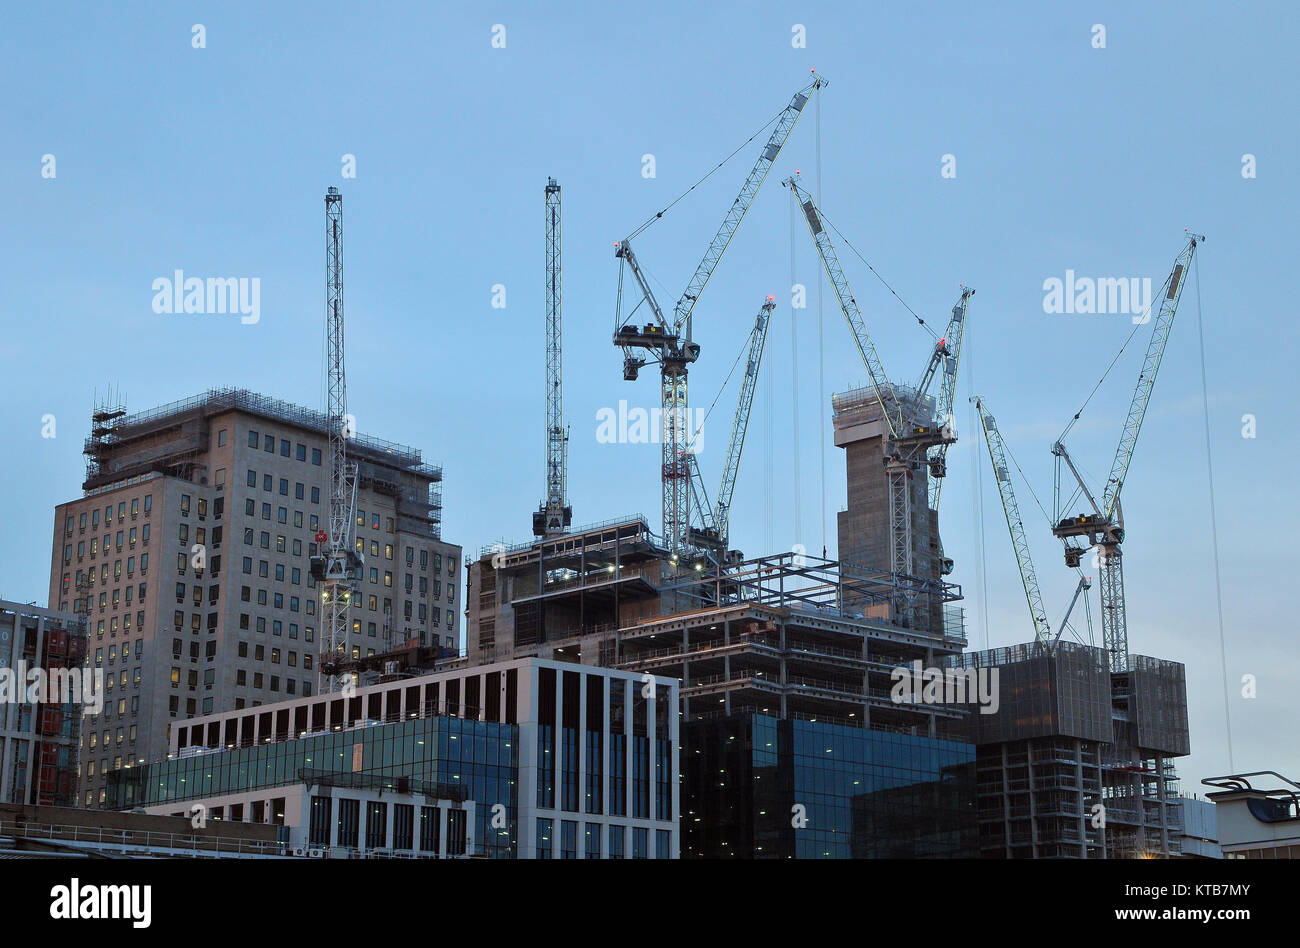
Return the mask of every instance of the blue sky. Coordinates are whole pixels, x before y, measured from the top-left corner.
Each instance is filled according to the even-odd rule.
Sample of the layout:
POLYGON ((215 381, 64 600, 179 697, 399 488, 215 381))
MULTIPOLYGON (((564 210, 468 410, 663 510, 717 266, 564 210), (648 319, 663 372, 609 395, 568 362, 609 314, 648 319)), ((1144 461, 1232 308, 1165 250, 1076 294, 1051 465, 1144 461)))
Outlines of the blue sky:
MULTIPOLYGON (((53 506, 78 494, 92 393, 116 385, 135 411, 218 386, 242 386, 314 407, 323 404, 323 189, 336 184, 344 193, 349 402, 363 432, 416 446, 446 467, 445 536, 472 551, 497 539, 525 539, 543 487, 542 188, 551 175, 564 187, 565 401, 571 432, 570 495, 578 523, 640 511, 659 526, 658 446, 596 443, 600 408, 657 403, 654 372, 625 384, 610 337, 618 271, 612 244, 688 187, 775 114, 815 68, 830 79, 819 110, 806 113, 695 311, 702 356, 691 375, 694 406, 712 403, 766 294, 778 301, 734 507, 732 539, 750 554, 822 545, 820 426, 825 426, 826 545, 845 495, 842 455, 830 444, 828 394, 866 379, 832 296, 823 302, 824 391, 818 391, 818 302, 790 318, 790 276, 816 287, 816 256, 801 222, 792 245, 789 197, 778 182, 798 167, 841 232, 919 314, 942 323, 963 281, 976 286, 943 510, 944 543, 965 589, 972 647, 1026 641, 1032 632, 993 482, 984 467, 982 506, 974 499, 972 459, 987 464, 968 421, 966 395, 981 391, 1039 496, 1050 506, 1052 443, 1133 327, 1125 315, 1045 315, 1043 281, 1055 275, 1164 277, 1189 228, 1209 236, 1199 256, 1236 770, 1300 771, 1293 726, 1300 661, 1283 598, 1295 526, 1296 444, 1283 429, 1297 352, 1292 329, 1298 103, 1291 63, 1298 14, 1288 4, 999 4, 980 11, 930 3, 867 9, 857 3, 622 4, 226 4, 46 5, 4 12, 0 32, 0 169, 7 201, 0 236, 0 417, 10 437, 0 460, 0 490, 9 500, 0 530, 0 596, 45 601, 53 506), (190 275, 260 278, 261 320, 154 314, 152 281, 180 268, 190 275), (975 580, 979 507, 983 508, 988 600, 975 580), (1243 674, 1256 675, 1258 697, 1239 697, 1243 674), (341 179, 342 155, 356 155, 356 179, 341 179), (1242 438, 1242 415, 1256 416, 1257 438, 1242 438), (940 177, 943 155, 956 156, 956 178, 940 177), (506 308, 491 307, 493 284, 506 286, 506 308), (42 438, 43 415, 56 415, 57 437, 42 438), (1242 177, 1242 155, 1255 155, 1257 178, 1242 177), (206 48, 191 47, 192 25, 206 27, 206 48), (806 27, 806 49, 791 46, 794 24, 806 27), (56 178, 41 177, 44 154, 55 155, 56 178), (1106 26, 1106 48, 1093 48, 1093 24, 1106 26), (655 155, 656 177, 642 177, 644 154, 655 155), (492 47, 494 24, 505 26, 505 48, 492 47), (794 522, 795 457, 802 522, 794 522)), ((1193 756, 1181 765, 1185 790, 1229 768, 1215 603, 1195 296, 1187 288, 1125 492, 1131 650, 1187 663, 1193 756)), ((637 240, 663 304, 676 300, 754 157, 752 145, 637 240)), ((920 376, 930 338, 845 246, 839 252, 888 371, 901 380, 920 376)), ((1136 344, 1117 365, 1070 439, 1087 470, 1105 476, 1143 348, 1136 344)), ((1050 615, 1062 612, 1074 583, 1025 486, 1017 483, 1050 615)), ((700 466, 716 483, 736 379, 710 419, 700 466)))

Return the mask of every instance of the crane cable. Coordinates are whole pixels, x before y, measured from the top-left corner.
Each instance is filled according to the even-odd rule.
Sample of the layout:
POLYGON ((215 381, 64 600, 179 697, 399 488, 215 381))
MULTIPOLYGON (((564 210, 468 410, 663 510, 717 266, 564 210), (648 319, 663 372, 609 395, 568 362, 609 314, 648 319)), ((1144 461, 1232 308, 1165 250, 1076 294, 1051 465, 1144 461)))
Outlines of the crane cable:
MULTIPOLYGON (((1070 431, 1108 376, 1136 334, 1139 328, 1148 322, 1151 308, 1155 302, 1154 296, 1139 319, 1135 320, 1133 329, 1119 349, 1105 371, 1098 380, 1095 386, 1056 440, 1060 443, 1070 431)), ((1161 286, 1161 295, 1165 293, 1173 273, 1161 286)))
POLYGON ((1208 388, 1205 355, 1198 258, 1194 256, 1192 262, 1193 275, 1195 276, 1198 332, 1206 445, 1207 470, 1210 499, 1210 518, 1215 580, 1215 588, 1221 664, 1223 670, 1226 740, 1230 773, 1234 770, 1233 759, 1229 688, 1226 659, 1226 642, 1223 615, 1220 562, 1217 534, 1217 506, 1215 497, 1208 401, 1208 388))
POLYGON ((663 208, 644 222, 625 238, 629 241, 637 237, 661 218, 678 203, 726 164, 748 145, 776 122, 789 107, 787 106, 776 113, 761 127, 725 158, 663 208))
POLYGON ((939 336, 902 298, 893 288, 878 272, 826 216, 822 210, 818 207, 818 213, 823 223, 828 225, 840 239, 868 268, 872 273, 893 295, 916 320, 918 324, 928 332, 933 339, 938 340, 939 336))
POLYGON ((727 387, 731 378, 750 344, 752 334, 747 335, 737 356, 708 409, 692 434, 687 447, 689 451, 693 445, 695 437, 699 434, 727 387))

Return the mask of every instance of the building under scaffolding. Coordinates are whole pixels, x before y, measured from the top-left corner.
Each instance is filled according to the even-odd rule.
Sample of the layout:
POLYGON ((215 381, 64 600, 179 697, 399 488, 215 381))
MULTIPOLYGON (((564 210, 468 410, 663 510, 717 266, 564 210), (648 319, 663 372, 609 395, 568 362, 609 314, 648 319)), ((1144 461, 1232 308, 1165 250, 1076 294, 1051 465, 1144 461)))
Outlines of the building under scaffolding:
POLYGON ((988 858, 1125 858, 1178 856, 1182 830, 1174 759, 1189 753, 1184 666, 1178 663, 1131 655, 1129 673, 1110 673, 1105 649, 1061 641, 1051 652, 1037 642, 956 656, 951 661, 961 668, 997 668, 1001 702, 995 714, 971 714, 968 723, 977 754, 980 852, 988 858))
MULTIPOLYGON (((236 411, 328 438, 331 423, 325 414, 243 389, 221 388, 129 416, 122 405, 100 405, 92 415, 92 429, 83 449, 88 461, 83 489, 89 494, 128 479, 155 472, 205 485, 211 477, 209 452, 213 447, 210 420, 236 411)), ((394 498, 401 528, 440 539, 442 516, 442 466, 425 463, 419 450, 357 433, 349 439, 349 455, 359 462, 359 489, 370 488, 394 498)))
POLYGON ((386 667, 373 656, 398 649, 431 656, 455 653, 459 640, 460 548, 441 540, 442 469, 409 447, 354 433, 347 449, 359 467, 355 533, 356 550, 366 558, 357 580, 348 649, 329 653, 320 634, 319 591, 310 568, 329 523, 328 418, 321 413, 240 389, 221 389, 130 415, 119 405, 100 405, 85 445, 87 469, 83 495, 56 507, 50 566, 50 603, 85 617, 93 665, 128 692, 87 725, 81 752, 81 805, 103 803, 106 772, 158 757, 173 720, 314 694, 320 673, 339 660, 386 667))

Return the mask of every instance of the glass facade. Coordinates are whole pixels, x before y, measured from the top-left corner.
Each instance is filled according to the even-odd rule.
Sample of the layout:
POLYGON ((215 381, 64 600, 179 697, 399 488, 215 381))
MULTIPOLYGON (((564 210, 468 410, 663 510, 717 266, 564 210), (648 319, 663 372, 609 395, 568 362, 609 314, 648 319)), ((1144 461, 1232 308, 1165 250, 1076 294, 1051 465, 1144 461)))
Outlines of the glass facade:
POLYGON ((682 858, 972 858, 978 855, 975 797, 975 747, 968 743, 756 714, 691 722, 683 725, 683 781, 682 858))
POLYGON ((111 810, 205 798, 303 782, 299 771, 325 771, 342 775, 360 773, 370 777, 389 778, 396 789, 399 777, 419 781, 427 791, 458 793, 475 802, 475 836, 483 852, 496 858, 517 856, 517 726, 438 716, 372 727, 314 735, 298 739, 162 761, 109 773, 106 803, 111 810), (505 805, 506 827, 492 829, 492 808, 499 803, 505 805), (361 770, 353 771, 357 745, 361 745, 361 770))

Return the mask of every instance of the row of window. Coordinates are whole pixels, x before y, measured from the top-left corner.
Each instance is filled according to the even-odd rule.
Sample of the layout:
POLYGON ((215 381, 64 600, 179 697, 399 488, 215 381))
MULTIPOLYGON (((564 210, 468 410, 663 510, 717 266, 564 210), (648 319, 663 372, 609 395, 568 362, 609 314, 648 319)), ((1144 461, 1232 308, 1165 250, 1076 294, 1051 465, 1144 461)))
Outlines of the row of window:
MULTIPOLYGON (((272 474, 263 474, 262 485, 263 491, 267 493, 275 493, 276 481, 272 474)), ((304 500, 307 493, 305 484, 301 482, 294 482, 294 497, 298 500, 304 500)), ((248 469, 246 479, 246 483, 249 488, 256 489, 258 485, 258 478, 256 470, 248 469)), ((288 496, 290 481, 286 478, 279 478, 278 485, 278 492, 280 496, 288 496)), ((310 503, 315 504, 320 504, 320 488, 313 485, 310 489, 310 503)))
MULTIPOLYGON (((118 530, 115 536, 109 533, 103 536, 103 553, 108 556, 111 546, 119 553, 124 550, 124 538, 129 544, 129 549, 134 550, 138 541, 147 546, 150 536, 150 524, 146 523, 139 528, 132 526, 128 531, 118 530)), ((99 556, 100 546, 100 538, 96 536, 90 539, 88 551, 86 540, 77 541, 76 556, 79 562, 89 553, 92 558, 99 556)), ((65 565, 71 563, 73 552, 72 544, 65 544, 64 561, 65 565)))
MULTIPOLYGON (((535 851, 538 859, 551 859, 555 857, 554 822, 551 818, 537 818, 536 823, 535 851)), ((560 859, 578 859, 578 821, 562 820, 558 845, 560 859)), ((625 859, 626 825, 610 825, 608 836, 608 859, 625 859)), ((586 823, 583 852, 585 858, 600 858, 602 825, 598 823, 586 823)), ((650 859, 648 850, 649 830, 643 827, 632 827, 631 859, 650 859)), ((656 846, 654 859, 671 859, 671 832, 667 830, 656 830, 656 846)))
MULTIPOLYGON (((130 518, 135 519, 140 515, 141 503, 141 498, 133 498, 130 502, 130 518)), ((98 529, 100 522, 100 514, 97 507, 89 512, 89 524, 91 529, 98 529)), ((114 509, 111 504, 104 507, 104 522, 106 526, 111 525, 114 519, 114 509)), ((152 493, 143 497, 143 511, 146 518, 150 515, 152 507, 152 493)), ((120 522, 126 519, 126 501, 122 501, 117 504, 117 520, 120 522)), ((65 536, 72 536, 74 527, 74 517, 70 515, 65 518, 65 536)), ((79 514, 78 526, 83 534, 88 524, 88 513, 83 511, 79 514)))
MULTIPOLYGON (((288 439, 279 439, 279 456, 287 458, 292 457, 299 461, 307 461, 308 447, 302 443, 293 444, 288 439)), ((258 431, 249 428, 248 435, 248 446, 256 450, 259 446, 259 439, 263 450, 269 454, 276 454, 277 438, 270 433, 261 438, 258 431)), ((318 466, 322 465, 322 454, 319 448, 310 448, 311 464, 318 466)), ((221 428, 218 432, 218 446, 224 446, 226 442, 226 430, 221 428)))

